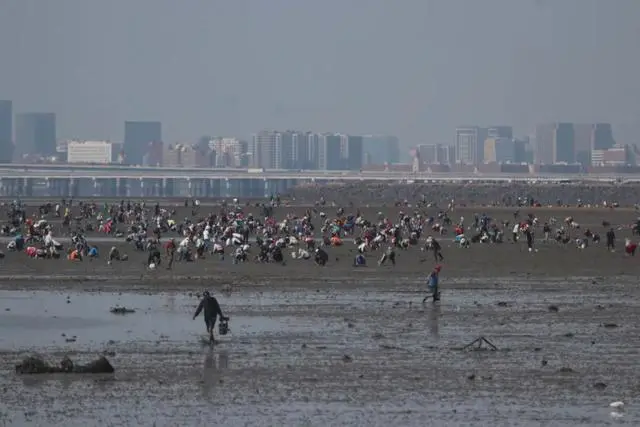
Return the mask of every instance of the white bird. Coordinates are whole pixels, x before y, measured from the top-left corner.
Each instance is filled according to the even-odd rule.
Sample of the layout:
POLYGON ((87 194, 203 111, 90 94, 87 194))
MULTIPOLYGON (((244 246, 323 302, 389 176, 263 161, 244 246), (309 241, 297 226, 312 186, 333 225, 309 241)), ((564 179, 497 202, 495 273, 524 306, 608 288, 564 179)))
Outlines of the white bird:
POLYGON ((624 402, 620 401, 617 401, 610 403, 609 407, 614 408, 620 410, 624 408, 624 402))

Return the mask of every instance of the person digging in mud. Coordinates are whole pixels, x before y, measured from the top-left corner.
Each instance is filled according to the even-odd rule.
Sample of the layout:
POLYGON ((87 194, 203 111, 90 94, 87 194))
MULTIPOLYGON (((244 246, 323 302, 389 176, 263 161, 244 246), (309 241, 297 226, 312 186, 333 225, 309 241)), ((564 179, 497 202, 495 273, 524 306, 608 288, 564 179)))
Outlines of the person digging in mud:
POLYGON ((433 303, 440 301, 439 282, 439 274, 441 270, 441 265, 436 265, 431 273, 428 278, 428 287, 432 294, 425 297, 422 302, 424 305, 428 300, 429 298, 433 298, 433 303))
POLYGON ((394 267, 396 265, 395 258, 396 256, 394 248, 391 246, 389 246, 378 262, 378 266, 382 266, 387 260, 391 262, 394 267))
POLYGON ((230 319, 222 314, 221 308, 216 298, 211 296, 208 291, 204 291, 202 300, 199 304, 193 317, 193 321, 204 309, 204 318, 206 327, 210 342, 214 344, 214 331, 217 318, 219 316, 221 321, 227 321, 230 319))
POLYGON ((112 246, 109 252, 108 261, 108 265, 110 265, 116 260, 120 261, 120 253, 117 247, 116 246, 112 246))
POLYGON ((159 266, 161 262, 161 256, 160 251, 156 248, 151 248, 149 252, 148 260, 147 262, 147 266, 154 264, 157 266, 159 266))
POLYGON ((317 265, 321 266, 325 266, 328 261, 328 256, 327 252, 320 248, 315 249, 315 255, 314 260, 317 265))

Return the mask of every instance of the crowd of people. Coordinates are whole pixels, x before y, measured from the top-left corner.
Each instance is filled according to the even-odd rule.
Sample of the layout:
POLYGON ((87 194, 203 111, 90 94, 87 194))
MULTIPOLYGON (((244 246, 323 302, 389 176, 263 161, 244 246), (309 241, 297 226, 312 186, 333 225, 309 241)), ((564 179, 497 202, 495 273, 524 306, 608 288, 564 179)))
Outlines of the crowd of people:
MULTIPOLYGON (((497 244, 524 241, 529 252, 538 251, 536 240, 566 245, 573 244, 581 251, 601 241, 599 233, 584 228, 571 216, 564 218, 539 218, 532 213, 523 214, 520 208, 515 208, 510 218, 498 220, 484 213, 476 213, 469 219, 462 216, 455 218, 455 206, 452 202, 444 209, 414 209, 400 210, 392 217, 382 211, 373 217, 366 217, 359 209, 330 206, 322 199, 299 216, 282 206, 277 196, 267 202, 250 206, 241 204, 236 200, 208 209, 195 200, 185 202, 183 211, 189 214, 179 219, 178 208, 123 200, 118 203, 104 203, 64 200, 30 209, 18 200, 6 206, 7 220, 0 231, 8 239, 7 252, 23 253, 34 259, 65 259, 74 263, 100 259, 99 247, 91 242, 92 238, 109 238, 114 242, 105 258, 108 264, 129 261, 129 255, 122 250, 124 241, 129 251, 146 253, 146 268, 153 270, 160 268, 172 269, 175 263, 202 262, 208 258, 231 261, 236 264, 251 262, 263 263, 310 262, 323 267, 330 266, 330 248, 351 244, 356 248, 352 263, 354 268, 367 267, 373 256, 378 266, 387 265, 396 266, 399 252, 416 248, 432 254, 435 267, 425 278, 431 292, 428 298, 435 302, 440 301, 439 276, 445 259, 442 240, 453 241, 455 246, 464 249, 476 244, 497 244), (70 241, 66 248, 55 236, 63 236, 70 241)), ((603 220, 607 250, 616 250, 616 230, 603 220)), ((627 238, 623 249, 627 255, 635 255, 637 245, 627 238)), ((635 234, 640 234, 640 219, 630 226, 635 234)))

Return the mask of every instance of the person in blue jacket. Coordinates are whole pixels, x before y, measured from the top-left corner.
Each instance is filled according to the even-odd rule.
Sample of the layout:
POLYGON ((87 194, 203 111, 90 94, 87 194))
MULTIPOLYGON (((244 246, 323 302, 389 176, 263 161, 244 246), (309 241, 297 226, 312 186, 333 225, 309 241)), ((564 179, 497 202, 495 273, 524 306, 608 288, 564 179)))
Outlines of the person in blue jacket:
POLYGON ((423 304, 427 302, 430 297, 433 298, 433 303, 440 301, 439 282, 439 274, 441 270, 441 265, 436 265, 433 270, 428 277, 428 287, 431 292, 431 295, 427 295, 422 302, 423 304))

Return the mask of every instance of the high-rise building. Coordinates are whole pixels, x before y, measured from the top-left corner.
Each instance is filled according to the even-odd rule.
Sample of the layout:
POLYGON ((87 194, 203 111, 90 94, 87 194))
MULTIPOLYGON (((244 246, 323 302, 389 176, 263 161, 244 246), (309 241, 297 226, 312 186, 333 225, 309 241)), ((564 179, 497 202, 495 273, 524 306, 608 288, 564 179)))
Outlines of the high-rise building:
POLYGON ((13 144, 13 122, 12 101, 8 100, 0 100, 0 163, 11 163, 13 158, 14 145, 13 144))
POLYGON ((513 128, 510 126, 490 126, 487 130, 487 138, 502 138, 513 139, 513 128))
POLYGON ((214 167, 219 168, 226 168, 231 167, 236 168, 242 166, 242 160, 245 154, 243 150, 243 145, 241 141, 235 138, 217 138, 212 140, 210 145, 215 153, 214 167))
POLYGON ((573 123, 549 123, 547 124, 540 124, 536 126, 535 145, 536 143, 535 164, 544 164, 567 163, 572 164, 576 162, 576 143, 573 123))
POLYGON ((341 154, 341 147, 342 137, 338 134, 320 134, 318 141, 318 169, 323 170, 343 170, 343 164, 341 154))
POLYGON ((264 130, 253 135, 252 142, 253 158, 253 162, 252 166, 257 168, 272 169, 282 169, 282 134, 279 132, 268 130, 264 130))
POLYGON ((591 141, 591 150, 607 150, 615 146, 615 141, 613 136, 613 132, 611 124, 607 123, 597 123, 592 126, 591 141))
POLYGON ((484 163, 514 163, 516 159, 516 146, 515 141, 511 138, 501 137, 493 138, 489 137, 485 141, 484 163))
POLYGON ((288 131, 281 132, 280 145, 279 149, 280 153, 280 163, 278 169, 285 169, 287 170, 296 169, 297 157, 295 154, 294 144, 297 142, 300 133, 292 130, 286 130, 288 131))
POLYGON ((574 124, 574 139, 576 155, 576 161, 584 166, 591 166, 592 137, 593 131, 593 125, 586 123, 581 123, 577 124, 574 124))
POLYGON ((554 147, 553 143, 554 139, 555 125, 554 123, 536 124, 535 133, 535 156, 534 163, 540 165, 546 165, 553 164, 554 160, 554 147))
POLYGON ((557 123, 554 130, 553 139, 553 143, 554 163, 567 163, 571 164, 575 163, 576 159, 574 132, 574 128, 572 123, 557 123))
POLYGON ((162 142, 162 127, 160 122, 154 121, 125 121, 124 144, 125 163, 132 165, 142 165, 150 143, 158 142, 162 142))
POLYGON ((400 150, 398 137, 386 135, 362 135, 363 145, 363 150, 364 158, 368 159, 369 163, 379 165, 387 163, 391 164, 400 162, 400 150))
POLYGON ((307 133, 308 161, 308 169, 315 170, 319 170, 319 142, 320 136, 316 133, 307 133))
POLYGON ((48 157, 57 155, 56 128, 56 117, 54 113, 24 113, 16 115, 16 126, 15 153, 14 157, 21 159, 33 156, 38 157, 48 157))
POLYGON ((363 159, 363 139, 361 136, 347 135, 340 135, 341 140, 340 155, 343 165, 342 169, 356 171, 362 169, 363 159))
POLYGON ((513 139, 514 147, 514 158, 513 163, 530 163, 527 152, 528 144, 528 140, 520 139, 513 139))
POLYGON ((309 132, 294 132, 291 137, 291 158, 289 168, 297 170, 304 169, 311 169, 309 159, 309 144, 308 142, 309 132))
POLYGON ((456 160, 456 147, 452 145, 443 145, 445 146, 441 147, 442 152, 442 156, 440 162, 442 164, 447 165, 451 165, 455 164, 456 160))
POLYGON ((472 165, 477 165, 483 162, 484 152, 484 141, 486 140, 488 133, 488 129, 476 126, 465 126, 456 128, 456 137, 455 141, 456 153, 456 162, 461 164, 472 165))

